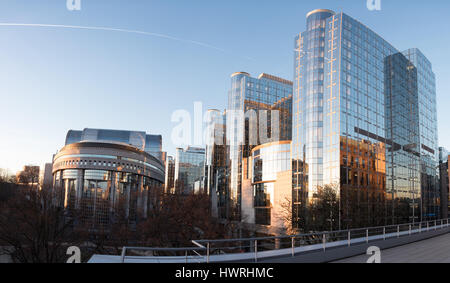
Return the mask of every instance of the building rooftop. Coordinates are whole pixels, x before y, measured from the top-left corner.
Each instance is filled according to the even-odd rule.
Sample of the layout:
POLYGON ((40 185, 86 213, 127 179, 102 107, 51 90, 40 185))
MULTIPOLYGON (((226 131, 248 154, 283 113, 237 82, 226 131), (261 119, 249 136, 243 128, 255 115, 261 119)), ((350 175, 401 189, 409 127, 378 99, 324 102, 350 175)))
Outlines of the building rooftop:
POLYGON ((321 12, 326 12, 330 13, 334 15, 335 13, 334 11, 327 9, 316 9, 312 11, 311 11, 308 13, 307 13, 306 17, 307 19, 310 15, 321 12))
POLYGON ((293 82, 276 76, 265 73, 261 73, 258 77, 258 79, 264 78, 268 79, 282 83, 290 85, 293 85, 293 82))
POLYGON ((237 75, 243 75, 250 76, 250 74, 246 72, 236 72, 232 74, 231 77, 233 77, 237 75))

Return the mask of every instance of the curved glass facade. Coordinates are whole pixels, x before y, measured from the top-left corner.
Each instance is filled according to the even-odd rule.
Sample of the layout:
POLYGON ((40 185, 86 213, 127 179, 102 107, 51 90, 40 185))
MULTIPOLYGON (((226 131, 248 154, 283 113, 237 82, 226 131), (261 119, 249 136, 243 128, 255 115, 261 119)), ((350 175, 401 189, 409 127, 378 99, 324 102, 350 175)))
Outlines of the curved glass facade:
POLYGON ((300 175, 295 175, 296 179, 295 189, 303 191, 312 191, 318 186, 323 186, 323 155, 324 96, 325 42, 326 19, 333 15, 333 12, 319 10, 307 16, 307 30, 296 38, 295 43, 295 61, 294 100, 293 115, 294 119, 293 136, 293 157, 297 162, 295 166, 302 169, 298 171, 300 175), (309 165, 304 167, 302 162, 309 165))
POLYGON ((318 189, 331 186, 339 201, 340 216, 333 220, 336 225, 334 229, 395 224, 437 218, 439 214, 439 199, 437 181, 437 136, 435 83, 431 65, 417 49, 400 52, 374 32, 356 20, 343 13, 335 14, 329 11, 317 10, 307 16, 307 29, 295 39, 295 72, 293 106, 293 197, 294 225, 299 228, 308 227, 308 221, 314 221, 315 217, 310 215, 309 207, 315 200, 318 189))
POLYGON ((257 78, 251 77, 248 73, 240 72, 232 75, 229 96, 227 114, 227 140, 230 147, 229 160, 229 169, 228 188, 230 217, 236 219, 240 219, 241 215, 241 202, 242 180, 248 176, 248 169, 243 163, 243 159, 250 157, 251 151, 255 146, 266 143, 282 140, 290 140, 292 135, 292 117, 291 113, 292 105, 292 82, 278 77, 263 73, 257 78), (268 114, 267 116, 259 115, 262 113, 268 114), (276 130, 279 135, 274 135, 276 130), (278 113, 278 116, 272 113, 278 113))
POLYGON ((272 210, 274 206, 274 199, 276 191, 275 183, 277 182, 279 173, 289 171, 291 170, 291 158, 290 154, 291 150, 291 141, 280 142, 276 142, 256 147, 252 152, 252 177, 251 179, 253 188, 255 216, 255 224, 266 225, 272 225, 272 210))
POLYGON ((442 213, 439 208, 439 195, 438 191, 439 175, 438 169, 439 165, 439 152, 438 143, 437 120, 436 89, 436 81, 431 62, 416 48, 412 48, 401 53, 413 64, 416 70, 417 81, 416 83, 418 99, 418 125, 420 134, 417 138, 420 145, 417 149, 420 153, 421 157, 420 162, 420 191, 422 192, 423 214, 427 218, 439 217, 442 213))
POLYGON ((290 155, 291 150, 291 146, 290 142, 279 142, 271 144, 265 145, 261 147, 257 147, 252 151, 253 167, 252 183, 260 182, 275 181, 277 178, 277 173, 291 170, 290 155))
POLYGON ((307 204, 307 199, 312 195, 318 187, 323 186, 324 138, 324 86, 326 58, 325 50, 326 42, 326 19, 334 15, 333 11, 317 10, 308 14, 306 22, 307 30, 295 38, 295 72, 294 87, 292 152, 293 162, 293 197, 295 218, 301 219, 307 204))
POLYGON ((90 225, 96 229, 106 229, 110 223, 116 219, 126 218, 132 225, 140 218, 145 218, 149 209, 153 206, 154 193, 162 189, 164 181, 164 170, 161 169, 163 165, 153 157, 132 147, 106 143, 77 143, 65 147, 55 156, 53 169, 54 183, 54 199, 70 213, 77 213, 81 218, 83 224, 90 225), (141 161, 147 160, 153 164, 141 161), (114 163, 111 159, 115 159, 114 163))
POLYGON ((163 160, 162 145, 162 135, 148 135, 144 132, 134 131, 114 130, 104 129, 93 129, 87 128, 81 131, 69 130, 66 137, 66 145, 72 144, 84 141, 118 142, 131 145, 152 155, 160 160, 163 160))

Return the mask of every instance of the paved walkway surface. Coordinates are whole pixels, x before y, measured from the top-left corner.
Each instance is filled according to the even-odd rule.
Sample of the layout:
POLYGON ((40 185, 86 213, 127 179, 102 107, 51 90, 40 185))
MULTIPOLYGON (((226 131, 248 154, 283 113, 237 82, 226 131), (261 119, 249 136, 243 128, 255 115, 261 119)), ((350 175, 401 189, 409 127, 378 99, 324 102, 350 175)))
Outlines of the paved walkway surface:
MULTIPOLYGON (((450 263, 450 233, 437 237, 397 247, 384 250, 381 251, 381 262, 384 263, 450 263)), ((337 261, 334 263, 365 263, 370 256, 368 255, 362 255, 337 261)))

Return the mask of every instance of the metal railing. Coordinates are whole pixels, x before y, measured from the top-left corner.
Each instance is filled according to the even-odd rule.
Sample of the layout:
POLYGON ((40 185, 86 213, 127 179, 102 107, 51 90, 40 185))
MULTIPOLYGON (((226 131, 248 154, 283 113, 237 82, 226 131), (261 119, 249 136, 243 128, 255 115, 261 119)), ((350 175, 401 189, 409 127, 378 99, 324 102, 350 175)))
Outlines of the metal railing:
POLYGON ((252 260, 257 263, 259 258, 275 256, 294 256, 303 252, 321 250, 325 251, 330 248, 355 245, 377 240, 385 240, 391 238, 397 238, 449 227, 449 219, 437 220, 395 225, 351 229, 349 230, 329 231, 303 234, 280 236, 261 237, 230 239, 208 240, 192 240, 195 247, 175 248, 153 248, 131 247, 124 247, 122 251, 121 262, 125 262, 126 252, 132 250, 140 251, 151 253, 150 257, 154 259, 164 259, 166 262, 172 259, 177 262, 196 262, 204 262, 208 263, 212 261, 218 262, 229 260, 252 260), (167 253, 171 253, 175 256, 167 256, 167 253), (215 260, 211 260, 213 256, 215 260))
MULTIPOLYGON (((175 258, 179 260, 180 258, 184 258, 185 263, 188 263, 190 259, 200 263, 205 261, 203 259, 205 257, 198 252, 206 249, 198 247, 197 248, 193 247, 171 248, 160 248, 138 247, 126 247, 126 246, 122 248, 122 252, 120 258, 120 262, 124 263, 127 256, 127 251, 140 251, 140 255, 136 254, 134 256, 140 258, 144 257, 161 258, 169 259, 171 257, 175 258)), ((129 256, 127 257, 132 258, 133 256, 129 256)))

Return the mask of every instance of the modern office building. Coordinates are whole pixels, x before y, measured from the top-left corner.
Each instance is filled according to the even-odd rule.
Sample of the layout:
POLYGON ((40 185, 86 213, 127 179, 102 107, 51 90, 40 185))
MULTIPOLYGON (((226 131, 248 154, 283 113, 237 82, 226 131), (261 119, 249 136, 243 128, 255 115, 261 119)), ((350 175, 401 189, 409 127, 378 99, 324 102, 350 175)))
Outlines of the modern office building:
POLYGON ((435 75, 432 69, 432 64, 424 55, 421 51, 416 48, 412 48, 402 52, 405 57, 413 64, 417 72, 417 81, 415 81, 417 92, 417 96, 418 106, 416 110, 418 114, 414 113, 414 120, 418 125, 418 143, 416 151, 420 153, 419 167, 420 175, 420 186, 422 214, 427 219, 439 218, 443 212, 440 211, 439 174, 439 154, 437 124, 436 82, 435 75))
POLYGON ((165 192, 169 194, 174 194, 175 192, 175 161, 173 157, 172 156, 168 156, 165 166, 165 192))
POLYGON ((139 218, 145 218, 148 212, 157 201, 158 194, 163 188, 165 172, 161 161, 140 148, 125 143, 108 141, 83 141, 79 142, 70 142, 55 155, 53 161, 53 190, 56 203, 66 209, 69 214, 74 213, 80 216, 83 224, 91 225, 96 229, 105 229, 119 217, 126 217, 130 224, 136 223, 139 218))
POLYGON ((205 154, 205 174, 206 190, 210 196, 212 213, 213 217, 225 219, 229 216, 228 205, 228 190, 227 183, 228 179, 227 174, 228 170, 227 161, 227 157, 229 153, 229 148, 226 141, 226 112, 222 113, 218 110, 212 109, 214 110, 208 110, 208 120, 210 121, 208 128, 205 154))
POLYGON ((204 172, 205 168, 205 149, 201 148, 193 147, 188 147, 185 149, 177 148, 176 152, 175 163, 175 192, 179 194, 192 194, 194 191, 196 181, 203 181, 205 176, 204 172))
POLYGON ((286 234, 286 230, 290 228, 291 223, 286 223, 291 217, 291 211, 290 207, 292 200, 292 182, 291 159, 291 141, 280 141, 261 145, 252 149, 251 156, 243 161, 249 168, 249 176, 244 175, 242 189, 242 222, 250 224, 254 224, 255 230, 262 233, 269 234, 286 234))
POLYGON ((81 131, 71 130, 67 133, 66 140, 66 145, 83 141, 106 141, 119 142, 131 145, 152 155, 164 162, 165 160, 165 153, 162 152, 162 135, 148 135, 144 132, 138 131, 111 130, 107 129, 93 129, 87 128, 81 131))
POLYGON ((449 214, 450 208, 450 188, 449 183, 450 185, 449 174, 449 166, 450 156, 448 151, 445 148, 441 147, 439 149, 439 160, 440 182, 440 193, 442 217, 443 219, 447 219, 449 214))
POLYGON ((293 99, 292 168, 294 225, 300 229, 307 229, 315 217, 309 210, 318 190, 327 186, 334 187, 339 201, 339 215, 336 228, 384 225, 440 218, 438 179, 438 159, 435 80, 430 63, 417 48, 401 52, 363 24, 345 14, 322 9, 308 13, 306 19, 306 30, 295 37, 295 66, 293 99))
POLYGON ((229 95, 226 123, 227 127, 227 144, 229 145, 228 176, 227 187, 228 185, 228 197, 227 204, 229 213, 228 218, 237 220, 241 220, 241 195, 243 175, 248 175, 248 168, 243 166, 243 159, 250 157, 251 151, 254 147, 262 144, 284 140, 290 140, 292 135, 292 118, 291 114, 292 104, 292 82, 275 76, 263 73, 257 78, 251 77, 248 73, 242 72, 238 72, 231 75, 231 88, 229 95))

